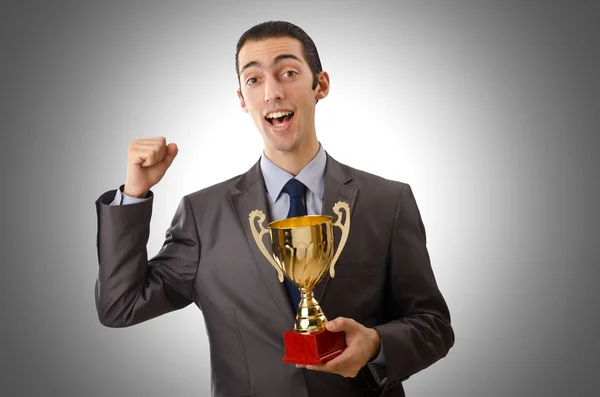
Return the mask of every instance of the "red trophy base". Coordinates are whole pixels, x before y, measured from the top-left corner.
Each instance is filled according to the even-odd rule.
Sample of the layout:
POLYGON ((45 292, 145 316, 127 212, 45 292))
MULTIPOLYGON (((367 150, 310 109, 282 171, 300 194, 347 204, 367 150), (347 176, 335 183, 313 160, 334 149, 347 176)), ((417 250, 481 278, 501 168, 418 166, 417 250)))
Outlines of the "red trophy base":
POLYGON ((309 365, 318 365, 323 364, 328 361, 341 354, 346 347, 344 332, 331 332, 326 329, 317 333, 309 334, 300 334, 291 330, 284 333, 284 339, 285 351, 284 362, 289 363, 309 365))

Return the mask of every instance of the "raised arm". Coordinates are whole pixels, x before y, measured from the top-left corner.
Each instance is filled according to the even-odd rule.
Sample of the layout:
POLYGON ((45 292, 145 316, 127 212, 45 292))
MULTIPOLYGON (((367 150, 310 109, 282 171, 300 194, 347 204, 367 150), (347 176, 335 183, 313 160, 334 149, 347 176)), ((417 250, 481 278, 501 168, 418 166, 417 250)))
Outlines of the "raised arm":
POLYGON ((131 197, 146 197, 146 200, 127 205, 114 205, 116 190, 108 191, 95 201, 98 220, 97 247, 99 269, 95 289, 96 308, 100 322, 108 327, 127 327, 186 306, 193 302, 193 285, 199 260, 200 246, 195 221, 189 201, 186 197, 181 200, 166 235, 165 241, 159 253, 149 261, 146 246, 148 241, 153 199, 152 187, 161 180, 177 153, 177 146, 173 143, 167 145, 163 137, 135 140, 129 145, 128 158, 127 180, 122 192, 131 197))

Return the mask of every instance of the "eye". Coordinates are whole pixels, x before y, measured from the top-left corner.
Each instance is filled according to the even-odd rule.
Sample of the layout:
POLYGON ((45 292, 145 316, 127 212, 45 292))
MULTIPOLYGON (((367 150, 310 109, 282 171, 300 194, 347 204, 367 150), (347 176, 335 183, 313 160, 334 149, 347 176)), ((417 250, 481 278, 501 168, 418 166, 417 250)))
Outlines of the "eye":
POLYGON ((247 85, 252 85, 256 83, 257 81, 257 79, 253 77, 246 80, 246 82, 247 85))
POLYGON ((297 72, 289 70, 289 71, 284 72, 283 76, 284 75, 286 77, 293 77, 298 74, 297 72))

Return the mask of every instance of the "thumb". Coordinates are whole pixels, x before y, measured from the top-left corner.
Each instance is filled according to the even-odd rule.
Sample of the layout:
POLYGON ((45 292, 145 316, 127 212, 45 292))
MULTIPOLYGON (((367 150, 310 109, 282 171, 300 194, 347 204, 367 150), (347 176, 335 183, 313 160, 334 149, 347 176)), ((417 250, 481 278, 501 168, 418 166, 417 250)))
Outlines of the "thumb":
POLYGON ((178 148, 176 144, 174 143, 169 143, 167 146, 167 152, 163 158, 163 162, 167 163, 169 165, 171 164, 178 153, 178 148))
POLYGON ((328 331, 335 332, 347 331, 351 328, 352 324, 351 320, 347 318, 342 317, 338 317, 337 319, 331 320, 326 323, 326 327, 328 331))

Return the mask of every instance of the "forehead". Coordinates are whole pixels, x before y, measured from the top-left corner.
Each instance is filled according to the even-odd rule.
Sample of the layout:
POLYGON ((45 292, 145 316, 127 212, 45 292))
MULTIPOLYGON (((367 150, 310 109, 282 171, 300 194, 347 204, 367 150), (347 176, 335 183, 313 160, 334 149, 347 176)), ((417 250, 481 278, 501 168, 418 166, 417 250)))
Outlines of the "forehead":
POLYGON ((278 55, 287 54, 294 55, 306 63, 303 53, 302 45, 298 39, 287 37, 281 37, 279 38, 270 38, 258 41, 254 40, 248 41, 244 44, 240 50, 238 58, 239 66, 240 70, 247 64, 251 62, 256 62, 265 67, 269 67, 278 55))

